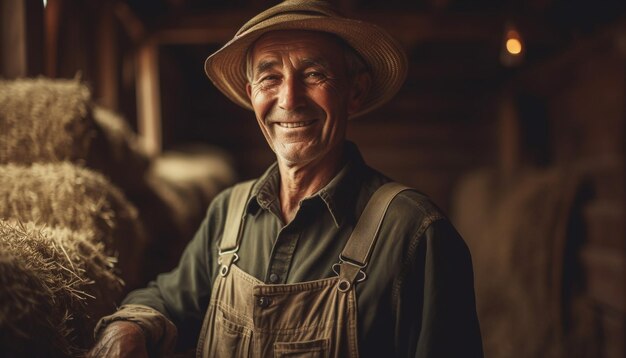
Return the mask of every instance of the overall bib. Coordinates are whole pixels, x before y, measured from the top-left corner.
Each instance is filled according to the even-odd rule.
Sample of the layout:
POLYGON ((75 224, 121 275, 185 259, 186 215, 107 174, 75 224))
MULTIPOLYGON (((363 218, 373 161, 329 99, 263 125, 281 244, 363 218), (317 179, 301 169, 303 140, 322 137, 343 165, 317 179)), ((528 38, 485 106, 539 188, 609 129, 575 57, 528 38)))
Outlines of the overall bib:
POLYGON ((390 202, 399 192, 410 189, 392 182, 384 185, 372 196, 339 257, 339 262, 333 266, 335 277, 292 284, 267 284, 244 272, 234 264, 238 257, 240 231, 244 217, 244 209, 252 187, 252 181, 235 186, 230 198, 224 234, 220 245, 219 258, 220 269, 213 287, 211 298, 200 335, 196 353, 197 357, 358 357, 357 324, 357 314, 355 284, 364 281, 367 276, 363 270, 367 264, 381 224, 390 202))

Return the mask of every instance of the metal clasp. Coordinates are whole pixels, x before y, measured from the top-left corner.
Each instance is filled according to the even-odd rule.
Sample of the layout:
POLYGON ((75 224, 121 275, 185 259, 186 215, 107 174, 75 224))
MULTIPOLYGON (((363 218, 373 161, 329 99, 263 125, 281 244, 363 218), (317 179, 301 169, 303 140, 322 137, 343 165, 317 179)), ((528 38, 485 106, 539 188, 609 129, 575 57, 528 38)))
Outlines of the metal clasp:
POLYGON ((223 251, 220 249, 218 249, 218 255, 220 256, 233 253, 236 255, 236 251, 237 253, 239 249, 239 245, 237 245, 234 249, 223 251))
POLYGON ((231 250, 221 251, 223 250, 219 249, 218 254, 218 264, 220 264, 221 265, 219 273, 223 277, 227 275, 230 269, 230 265, 233 263, 238 261, 239 259, 237 252, 239 248, 239 244, 238 246, 231 250), (226 256, 224 255, 232 255, 232 260, 227 264, 221 264, 223 263, 222 256, 226 256))
POLYGON ((344 257, 340 254, 339 257, 340 262, 338 263, 333 264, 332 269, 336 275, 340 276, 340 269, 341 265, 346 264, 348 264, 356 267, 359 268, 359 272, 360 276, 357 276, 356 281, 358 283, 362 282, 367 279, 367 275, 363 270, 367 265, 368 264, 362 265, 361 265, 344 257))

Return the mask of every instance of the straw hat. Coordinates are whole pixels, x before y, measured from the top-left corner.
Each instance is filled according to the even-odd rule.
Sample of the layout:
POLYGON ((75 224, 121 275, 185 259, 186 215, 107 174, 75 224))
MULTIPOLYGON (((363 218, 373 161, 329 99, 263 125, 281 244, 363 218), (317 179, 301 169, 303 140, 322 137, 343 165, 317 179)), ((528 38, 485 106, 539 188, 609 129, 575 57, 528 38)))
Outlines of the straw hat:
POLYGON ((252 106, 246 93, 246 54, 249 47, 262 35, 270 31, 283 30, 306 30, 327 32, 338 36, 359 53, 366 63, 372 76, 371 87, 362 109, 350 117, 353 118, 371 111, 383 104, 395 95, 404 81, 407 71, 407 58, 400 46, 387 32, 372 24, 342 17, 326 1, 314 0, 287 0, 259 14, 244 24, 230 41, 205 61, 205 72, 211 80, 227 97, 240 106, 252 110, 252 106))

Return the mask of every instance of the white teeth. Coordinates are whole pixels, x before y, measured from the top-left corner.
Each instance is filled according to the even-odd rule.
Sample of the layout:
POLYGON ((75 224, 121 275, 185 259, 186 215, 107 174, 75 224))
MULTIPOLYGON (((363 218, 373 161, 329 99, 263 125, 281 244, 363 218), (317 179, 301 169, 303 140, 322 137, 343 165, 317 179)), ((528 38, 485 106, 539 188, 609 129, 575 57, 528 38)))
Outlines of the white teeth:
POLYGON ((307 126, 313 123, 315 121, 304 121, 302 122, 291 122, 293 123, 285 122, 279 122, 278 125, 284 128, 295 128, 307 126))

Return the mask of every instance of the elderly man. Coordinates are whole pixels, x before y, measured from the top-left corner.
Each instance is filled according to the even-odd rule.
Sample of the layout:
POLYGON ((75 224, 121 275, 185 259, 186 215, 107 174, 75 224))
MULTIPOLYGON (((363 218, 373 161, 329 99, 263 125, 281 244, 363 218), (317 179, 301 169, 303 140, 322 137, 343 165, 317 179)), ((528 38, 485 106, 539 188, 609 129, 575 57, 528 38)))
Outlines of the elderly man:
POLYGON ((131 292, 118 312, 101 320, 96 330, 97 343, 90 353, 94 356, 126 356, 167 355, 173 351, 177 335, 179 348, 195 344, 198 357, 358 357, 475 357, 483 355, 475 307, 471 259, 466 245, 442 213, 424 195, 394 183, 364 163, 355 145, 346 141, 347 120, 377 108, 396 93, 406 75, 406 57, 396 42, 377 26, 340 17, 325 2, 289 0, 263 12, 245 24, 230 42, 206 60, 205 69, 210 79, 230 100, 253 110, 263 134, 278 159, 259 179, 236 186, 221 193, 209 207, 205 220, 186 249, 177 268, 160 276, 146 288, 131 292))

